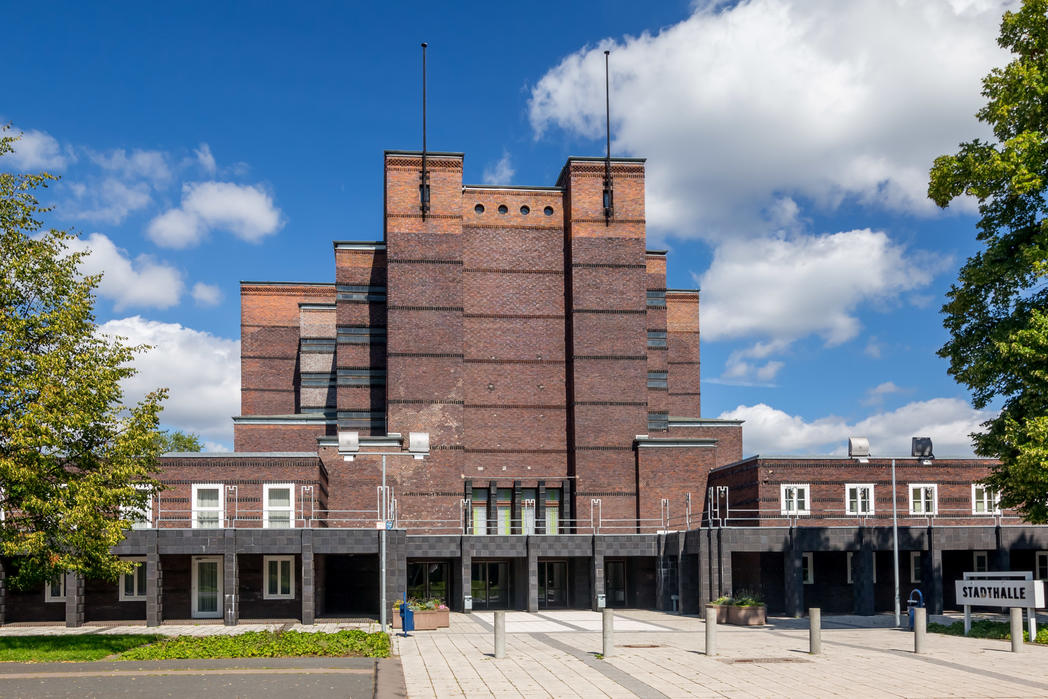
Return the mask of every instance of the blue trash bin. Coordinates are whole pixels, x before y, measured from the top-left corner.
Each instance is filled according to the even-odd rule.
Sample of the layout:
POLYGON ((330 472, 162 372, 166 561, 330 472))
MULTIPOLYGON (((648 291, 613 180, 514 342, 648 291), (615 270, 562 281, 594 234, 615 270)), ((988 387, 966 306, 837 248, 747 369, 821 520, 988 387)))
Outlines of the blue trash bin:
POLYGON ((923 595, 919 589, 913 589, 907 601, 908 628, 911 632, 914 628, 915 622, 915 609, 919 607, 925 607, 923 595), (914 598, 915 594, 918 598, 914 598))
POLYGON ((414 631, 414 611, 410 609, 406 600, 406 598, 400 607, 401 624, 403 635, 406 636, 409 631, 414 631))

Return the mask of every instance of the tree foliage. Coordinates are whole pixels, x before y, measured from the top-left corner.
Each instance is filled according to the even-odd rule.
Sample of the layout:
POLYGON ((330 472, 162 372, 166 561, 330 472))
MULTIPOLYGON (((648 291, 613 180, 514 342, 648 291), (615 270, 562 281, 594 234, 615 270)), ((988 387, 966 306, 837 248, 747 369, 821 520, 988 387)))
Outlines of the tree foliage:
POLYGON ((1048 0, 1026 0, 1018 11, 1004 13, 998 43, 1014 55, 1005 67, 994 69, 983 79, 982 95, 988 100, 976 117, 991 127, 996 140, 988 142, 978 139, 961 144, 958 153, 937 158, 930 173, 929 196, 942 208, 961 195, 972 195, 979 202, 978 238, 985 246, 965 263, 942 309, 951 338, 938 352, 950 362, 949 372, 971 390, 974 404, 980 409, 999 399, 1002 408, 999 416, 983 424, 984 431, 972 435, 977 453, 1002 460, 985 482, 1002 492, 1002 505, 1019 509, 1030 521, 1048 522, 1048 262, 1048 219, 1045 214, 1048 180, 1048 0))
POLYGON ((126 346, 120 339, 99 335, 93 314, 94 292, 100 277, 81 275, 78 268, 82 255, 68 251, 69 233, 43 229, 40 217, 48 210, 40 206, 34 193, 56 178, 47 174, 14 174, 2 172, 3 156, 12 151, 17 139, 0 127, 0 505, 4 516, 0 526, 0 554, 17 562, 6 573, 15 586, 30 585, 68 571, 110 579, 131 569, 109 552, 130 526, 129 509, 142 508, 160 485, 149 474, 155 470, 159 445, 157 425, 165 390, 153 391, 134 407, 124 407, 120 381, 134 374, 130 361, 140 348, 126 346))
POLYGON ((203 446, 198 435, 194 433, 187 433, 177 430, 165 430, 157 432, 158 448, 159 454, 172 453, 199 452, 203 450, 203 446))

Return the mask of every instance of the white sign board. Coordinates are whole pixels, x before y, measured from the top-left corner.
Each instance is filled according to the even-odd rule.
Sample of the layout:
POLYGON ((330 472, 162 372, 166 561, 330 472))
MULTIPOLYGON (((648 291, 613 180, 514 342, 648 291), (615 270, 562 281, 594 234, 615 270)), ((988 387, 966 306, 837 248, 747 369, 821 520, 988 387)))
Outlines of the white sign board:
POLYGON ((1043 582, 1034 580, 997 580, 968 579, 956 581, 956 601, 958 605, 1006 607, 1037 608, 1045 608, 1045 591, 1043 582))

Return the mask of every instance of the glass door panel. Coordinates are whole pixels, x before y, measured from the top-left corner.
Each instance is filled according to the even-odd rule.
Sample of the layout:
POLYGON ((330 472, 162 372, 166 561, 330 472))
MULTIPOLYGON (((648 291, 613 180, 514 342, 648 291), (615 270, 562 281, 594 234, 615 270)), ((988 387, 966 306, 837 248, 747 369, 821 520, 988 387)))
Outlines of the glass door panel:
POLYGON ((222 614, 222 560, 218 558, 193 559, 192 584, 192 618, 220 618, 222 614))
POLYGON ((606 560, 605 565, 605 581, 606 605, 613 608, 625 606, 626 600, 625 561, 621 560, 606 560))

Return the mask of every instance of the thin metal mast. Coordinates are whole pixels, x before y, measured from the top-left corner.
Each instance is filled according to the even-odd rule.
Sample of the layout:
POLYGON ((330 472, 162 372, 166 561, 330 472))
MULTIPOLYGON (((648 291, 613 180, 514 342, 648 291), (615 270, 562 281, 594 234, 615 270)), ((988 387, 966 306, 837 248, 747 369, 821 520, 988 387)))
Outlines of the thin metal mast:
POLYGON ((423 220, 425 219, 430 207, 428 171, 426 109, 427 105, 426 84, 426 51, 428 44, 422 41, 421 45, 422 51, 422 166, 420 186, 420 207, 423 220))
POLYGON ((609 60, 610 50, 605 50, 605 73, 606 111, 606 147, 605 170, 603 197, 604 213, 606 226, 610 224, 610 220, 613 215, 613 185, 611 175, 610 150, 610 91, 609 68, 609 60))

